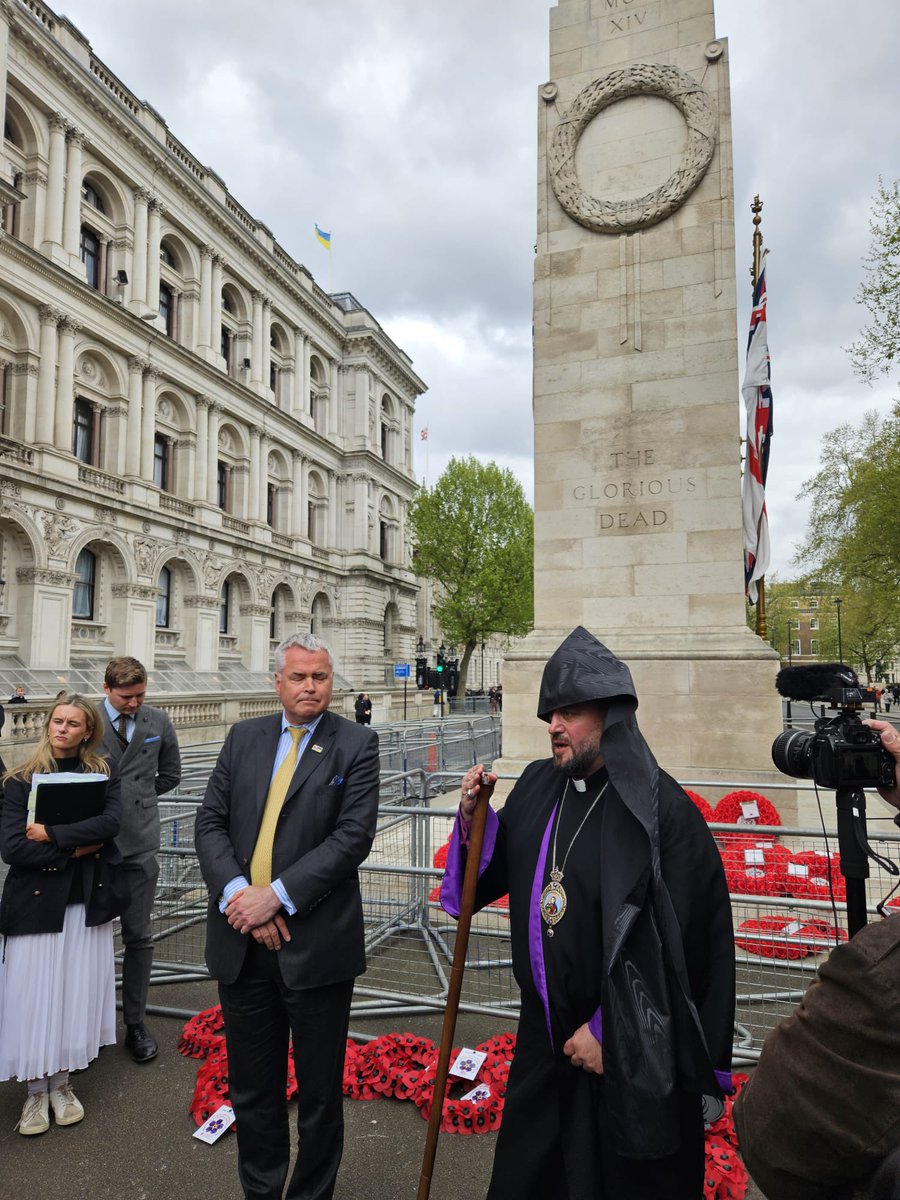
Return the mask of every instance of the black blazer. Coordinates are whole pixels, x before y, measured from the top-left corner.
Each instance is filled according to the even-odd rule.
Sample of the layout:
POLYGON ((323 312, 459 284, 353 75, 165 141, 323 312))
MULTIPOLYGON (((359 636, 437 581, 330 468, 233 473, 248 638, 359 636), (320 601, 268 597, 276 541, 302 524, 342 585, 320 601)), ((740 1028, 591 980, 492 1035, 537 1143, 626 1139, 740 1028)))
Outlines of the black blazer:
MULTIPOLYGON (((357 868, 370 851, 376 828, 379 787, 378 740, 372 730, 325 711, 293 777, 277 824, 273 852, 273 878, 280 878, 298 913, 285 917, 292 939, 279 950, 282 977, 288 987, 302 989, 351 979, 365 970, 363 916, 357 868)), ((249 936, 235 932, 217 906, 225 885, 240 874, 247 878, 267 795, 282 721, 280 714, 239 722, 230 730, 211 776, 195 824, 195 846, 210 895, 205 959, 212 975, 224 983, 234 983, 244 962, 249 936)))
POLYGON ((122 860, 113 841, 119 829, 121 809, 120 782, 112 765, 104 810, 99 816, 68 825, 54 825, 53 830, 54 841, 43 843, 27 840, 25 833, 30 782, 15 778, 6 780, 0 822, 0 856, 10 866, 0 901, 0 933, 9 936, 61 931, 75 871, 81 869, 87 926, 97 926, 112 919, 122 910, 114 888, 115 864, 122 860), (75 847, 103 842, 101 852, 73 860, 71 853, 75 847))

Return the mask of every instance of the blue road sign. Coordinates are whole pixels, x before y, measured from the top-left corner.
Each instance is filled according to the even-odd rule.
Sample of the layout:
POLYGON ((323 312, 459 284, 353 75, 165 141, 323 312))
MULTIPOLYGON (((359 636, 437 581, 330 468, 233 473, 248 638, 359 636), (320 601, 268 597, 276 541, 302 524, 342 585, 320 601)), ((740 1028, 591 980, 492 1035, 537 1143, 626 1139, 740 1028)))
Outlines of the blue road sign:
POLYGON ((394 666, 394 678, 410 678, 410 664, 406 663, 396 663, 394 666))

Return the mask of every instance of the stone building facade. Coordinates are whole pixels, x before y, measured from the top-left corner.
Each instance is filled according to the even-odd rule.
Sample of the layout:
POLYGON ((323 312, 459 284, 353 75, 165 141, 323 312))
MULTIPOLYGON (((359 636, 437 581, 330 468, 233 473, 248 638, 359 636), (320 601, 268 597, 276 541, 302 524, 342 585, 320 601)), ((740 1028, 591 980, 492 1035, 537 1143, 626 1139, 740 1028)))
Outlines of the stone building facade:
POLYGON ((172 136, 162 118, 97 59, 80 31, 37 0, 0 0, 0 87, 4 134, 0 157, 0 509, 0 659, 12 675, 27 670, 29 691, 118 652, 135 654, 176 691, 198 679, 240 682, 269 671, 272 645, 292 629, 320 631, 334 645, 339 675, 352 687, 381 686, 391 663, 410 657, 415 645, 417 584, 408 564, 406 510, 414 488, 412 429, 415 400, 425 389, 409 359, 351 294, 329 295, 230 194, 221 179, 172 136))

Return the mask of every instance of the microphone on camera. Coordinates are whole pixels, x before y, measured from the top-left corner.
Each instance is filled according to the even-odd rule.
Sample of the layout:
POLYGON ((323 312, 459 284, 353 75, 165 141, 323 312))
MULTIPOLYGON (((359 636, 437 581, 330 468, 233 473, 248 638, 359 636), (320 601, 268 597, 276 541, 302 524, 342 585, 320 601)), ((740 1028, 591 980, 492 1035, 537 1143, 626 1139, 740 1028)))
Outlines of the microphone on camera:
POLYGON ((858 676, 853 669, 841 663, 822 663, 799 666, 787 667, 780 670, 775 678, 775 687, 779 694, 790 699, 800 701, 814 701, 827 695, 835 689, 853 688, 859 686, 858 676))

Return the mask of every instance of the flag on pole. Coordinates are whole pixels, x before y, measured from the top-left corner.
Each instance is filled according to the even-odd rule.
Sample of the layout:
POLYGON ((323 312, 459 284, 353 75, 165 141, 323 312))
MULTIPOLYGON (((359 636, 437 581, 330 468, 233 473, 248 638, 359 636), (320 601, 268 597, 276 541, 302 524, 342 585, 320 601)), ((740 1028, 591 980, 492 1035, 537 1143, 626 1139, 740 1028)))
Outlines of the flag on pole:
POLYGON ((317 224, 314 225, 316 237, 325 249, 331 250, 331 236, 330 232, 326 232, 319 228, 317 224))
POLYGON ((747 416, 747 450, 742 485, 743 535, 746 594, 750 602, 756 604, 758 596, 757 581, 765 576, 770 558, 770 546, 765 494, 770 444, 773 431, 773 400, 770 385, 770 360, 767 342, 766 251, 762 249, 758 279, 754 288, 745 376, 742 390, 747 416))
POLYGON ((428 439, 428 427, 424 427, 420 433, 420 438, 424 441, 428 439))

